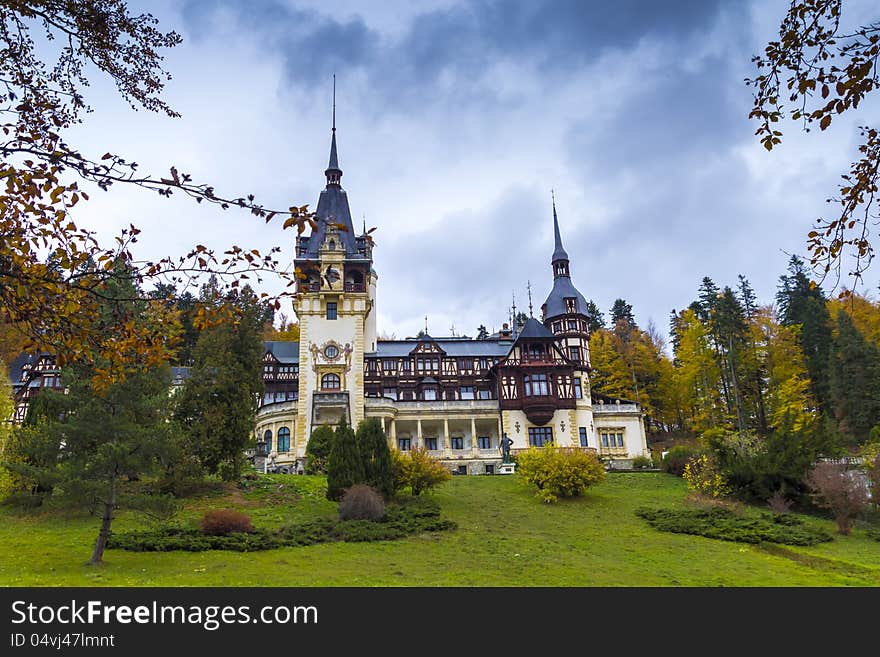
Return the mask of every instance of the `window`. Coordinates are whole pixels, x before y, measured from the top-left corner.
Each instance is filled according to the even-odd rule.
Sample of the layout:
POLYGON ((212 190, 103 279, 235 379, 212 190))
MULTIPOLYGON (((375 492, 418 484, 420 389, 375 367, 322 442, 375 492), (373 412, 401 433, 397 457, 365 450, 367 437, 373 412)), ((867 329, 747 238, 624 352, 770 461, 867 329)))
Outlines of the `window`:
POLYGON ((401 451, 409 451, 411 447, 411 438, 398 438, 398 449, 401 451))
POLYGON ((457 467, 457 474, 462 475, 467 475, 467 466, 465 465, 460 465, 458 466, 457 467))
POLYGON ((569 346, 569 354, 570 360, 576 362, 580 362, 581 359, 580 354, 580 348, 577 346, 569 346))
POLYGON ((491 399, 491 391, 487 389, 480 389, 478 392, 478 398, 481 399, 491 399))
POLYGON ((416 358, 416 366, 417 372, 436 372, 439 368, 439 358, 416 358))
POLYGON ((624 447, 623 436, 623 434, 624 433, 620 432, 616 434, 617 438, 617 446, 620 447, 624 447))
POLYGON ((472 400, 475 398, 474 393, 474 386, 462 386, 460 389, 460 399, 465 400, 472 400))
POLYGON ((435 387, 430 387, 426 388, 422 391, 422 400, 437 400, 437 391, 435 387))
POLYGON ((277 452, 289 452, 290 448, 290 429, 286 427, 282 427, 278 429, 277 436, 277 452))
POLYGON ((530 446, 542 447, 553 442, 552 431, 552 427, 529 427, 528 429, 530 446))
POLYGON ((450 437, 451 444, 451 448, 456 450, 460 450, 464 449, 464 444, 463 437, 450 437))
POLYGON ((397 389, 392 387, 386 387, 383 391, 383 396, 389 398, 396 400, 398 399, 397 389))
POLYGON ((266 451, 267 453, 272 451, 272 430, 266 430, 263 437, 263 440, 266 444, 266 451))
POLYGON ((298 391, 294 390, 296 391, 289 391, 285 392, 286 400, 298 400, 298 391))
POLYGON ((339 390, 341 387, 341 381, 339 375, 333 373, 329 373, 322 376, 321 381, 321 386, 322 390, 339 390))
POLYGON ((579 427, 580 445, 582 447, 588 447, 588 436, 586 427, 579 427))
POLYGON ((562 323, 560 322, 554 322, 553 325, 553 332, 556 333, 560 333, 562 330, 562 323))
POLYGON ((326 307, 326 319, 331 320, 337 320, 337 302, 327 302, 326 307))
POLYGON ((605 431, 600 433, 602 447, 607 447, 609 446, 608 441, 608 435, 605 431))
POLYGON ((532 375, 525 375, 524 380, 525 396, 545 396, 549 395, 549 384, 547 374, 534 374, 532 375))
POLYGON ((569 319, 571 320, 567 320, 567 329, 570 331, 577 331, 579 327, 578 326, 578 321, 574 319, 569 319))
POLYGON ((396 360, 392 359, 382 359, 382 367, 383 371, 388 372, 395 372, 397 368, 397 364, 396 360))
POLYGON ((479 449, 483 450, 487 450, 491 448, 491 438, 488 436, 479 436, 478 439, 478 443, 479 449))
POLYGON ((577 299, 573 297, 564 298, 564 300, 567 313, 574 313, 578 312, 577 305, 577 299))
POLYGON ((324 350, 324 354, 326 358, 331 359, 335 359, 339 354, 339 350, 337 346, 332 344, 327 346, 324 350))
POLYGON ((574 385, 575 398, 580 400, 583 396, 582 389, 581 378, 575 377, 573 381, 574 385))
POLYGON ((402 400, 405 401, 410 401, 414 400, 414 395, 413 391, 409 390, 407 390, 402 392, 402 400))
POLYGON ((436 451, 437 449, 438 439, 435 437, 429 437, 425 438, 426 448, 431 451, 436 451))
POLYGON ((411 371, 412 367, 412 363, 411 359, 406 359, 402 361, 402 367, 403 371, 407 372, 411 371))
POLYGON ((492 464, 486 464, 485 467, 485 473, 488 475, 493 475, 494 473, 494 465, 492 464))

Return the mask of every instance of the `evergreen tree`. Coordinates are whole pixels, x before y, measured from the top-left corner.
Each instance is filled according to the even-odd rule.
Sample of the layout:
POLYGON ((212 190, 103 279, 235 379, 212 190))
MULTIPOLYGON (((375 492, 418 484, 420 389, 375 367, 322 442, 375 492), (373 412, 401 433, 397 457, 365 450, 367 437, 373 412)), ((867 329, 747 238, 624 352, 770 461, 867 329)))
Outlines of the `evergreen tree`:
POLYGON ((868 342, 856 328, 849 314, 840 310, 837 319, 837 330, 830 356, 829 388, 833 411, 841 433, 850 444, 861 444, 867 440, 872 428, 880 423, 880 349, 868 342))
POLYGON ((365 477, 364 469, 355 434, 343 418, 335 430, 327 466, 327 499, 339 501, 346 489, 355 484, 363 482, 365 477))
POLYGON ((604 315, 596 304, 592 300, 588 300, 584 313, 587 317, 588 329, 590 334, 591 334, 605 327, 604 315))
POLYGON ((327 472, 327 465, 333 441, 334 431, 329 425, 323 424, 313 430, 306 446, 305 454, 307 458, 305 469, 306 474, 322 474, 327 472))
POLYGON ((802 260, 795 255, 789 260, 788 274, 781 276, 776 296, 782 323, 787 326, 801 325, 799 337, 812 384, 814 397, 823 411, 828 411, 830 407, 828 366, 832 336, 830 316, 822 290, 810 281, 807 268, 802 260))
POLYGON ((224 479, 235 480, 240 476, 244 460, 244 450, 254 440, 252 435, 259 396, 263 393, 261 357, 263 349, 261 335, 266 316, 264 307, 248 286, 222 299, 217 298, 216 289, 209 283, 202 291, 202 304, 218 303, 229 312, 220 316, 220 320, 202 331, 197 342, 191 374, 181 390, 175 416, 187 434, 191 449, 199 458, 207 472, 220 474, 224 479))
MULTIPOLYGON (((168 388, 171 380, 169 366, 142 366, 138 364, 138 346, 123 344, 119 345, 130 365, 125 380, 107 383, 99 375, 107 363, 98 355, 65 368, 62 373, 66 394, 45 391, 39 396, 44 398, 29 419, 32 430, 43 432, 51 441, 51 448, 57 456, 31 465, 43 468, 45 478, 57 482, 51 494, 63 497, 66 502, 99 511, 102 519, 90 564, 101 564, 116 509, 122 506, 146 510, 168 508, 168 498, 139 492, 127 483, 158 471, 162 456, 169 446, 171 430, 168 388)), ((100 291, 103 305, 96 321, 95 331, 111 333, 123 323, 151 321, 150 304, 139 299, 140 293, 133 285, 130 270, 119 265, 100 291)))
POLYGON ((375 418, 368 418, 359 423, 356 434, 357 443, 364 469, 364 483, 376 489, 387 497, 393 495, 394 491, 391 456, 386 436, 379 419, 375 418))
POLYGON ((612 327, 616 327, 621 322, 633 327, 636 325, 632 311, 632 306, 622 299, 616 299, 610 311, 610 320, 612 327))

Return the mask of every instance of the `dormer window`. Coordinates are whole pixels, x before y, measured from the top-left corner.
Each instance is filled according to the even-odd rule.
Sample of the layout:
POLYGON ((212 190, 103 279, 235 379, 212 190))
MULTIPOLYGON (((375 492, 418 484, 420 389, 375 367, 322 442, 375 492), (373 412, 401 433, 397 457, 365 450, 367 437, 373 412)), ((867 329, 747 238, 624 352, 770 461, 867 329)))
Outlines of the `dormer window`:
POLYGON ((578 312, 577 305, 577 299, 574 297, 565 297, 564 300, 566 311, 566 313, 574 313, 578 312))

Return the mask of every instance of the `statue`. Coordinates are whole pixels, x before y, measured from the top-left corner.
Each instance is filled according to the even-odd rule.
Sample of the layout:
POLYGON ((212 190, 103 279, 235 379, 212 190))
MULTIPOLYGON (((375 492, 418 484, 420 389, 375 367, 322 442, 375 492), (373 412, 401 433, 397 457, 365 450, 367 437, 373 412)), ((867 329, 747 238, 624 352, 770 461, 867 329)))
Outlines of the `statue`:
POLYGON ((504 433, 501 441, 502 457, 502 463, 511 463, 510 446, 514 443, 511 439, 507 437, 506 433, 504 433))

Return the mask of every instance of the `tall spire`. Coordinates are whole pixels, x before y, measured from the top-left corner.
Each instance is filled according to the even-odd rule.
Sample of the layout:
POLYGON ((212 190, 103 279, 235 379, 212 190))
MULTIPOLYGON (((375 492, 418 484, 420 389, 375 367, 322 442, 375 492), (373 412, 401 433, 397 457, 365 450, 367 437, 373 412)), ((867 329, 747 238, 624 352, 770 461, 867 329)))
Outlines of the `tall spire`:
POLYGON ((563 247, 559 227, 557 213, 555 203, 555 193, 551 188, 554 227, 555 247, 551 262, 554 262, 558 260, 569 260, 568 255, 563 247))
POLYGON ((340 185, 340 180, 342 175, 342 171, 339 167, 338 162, 336 136, 336 78, 334 73, 333 78, 332 122, 332 133, 329 166, 325 171, 325 175, 327 179, 327 185, 340 185))

